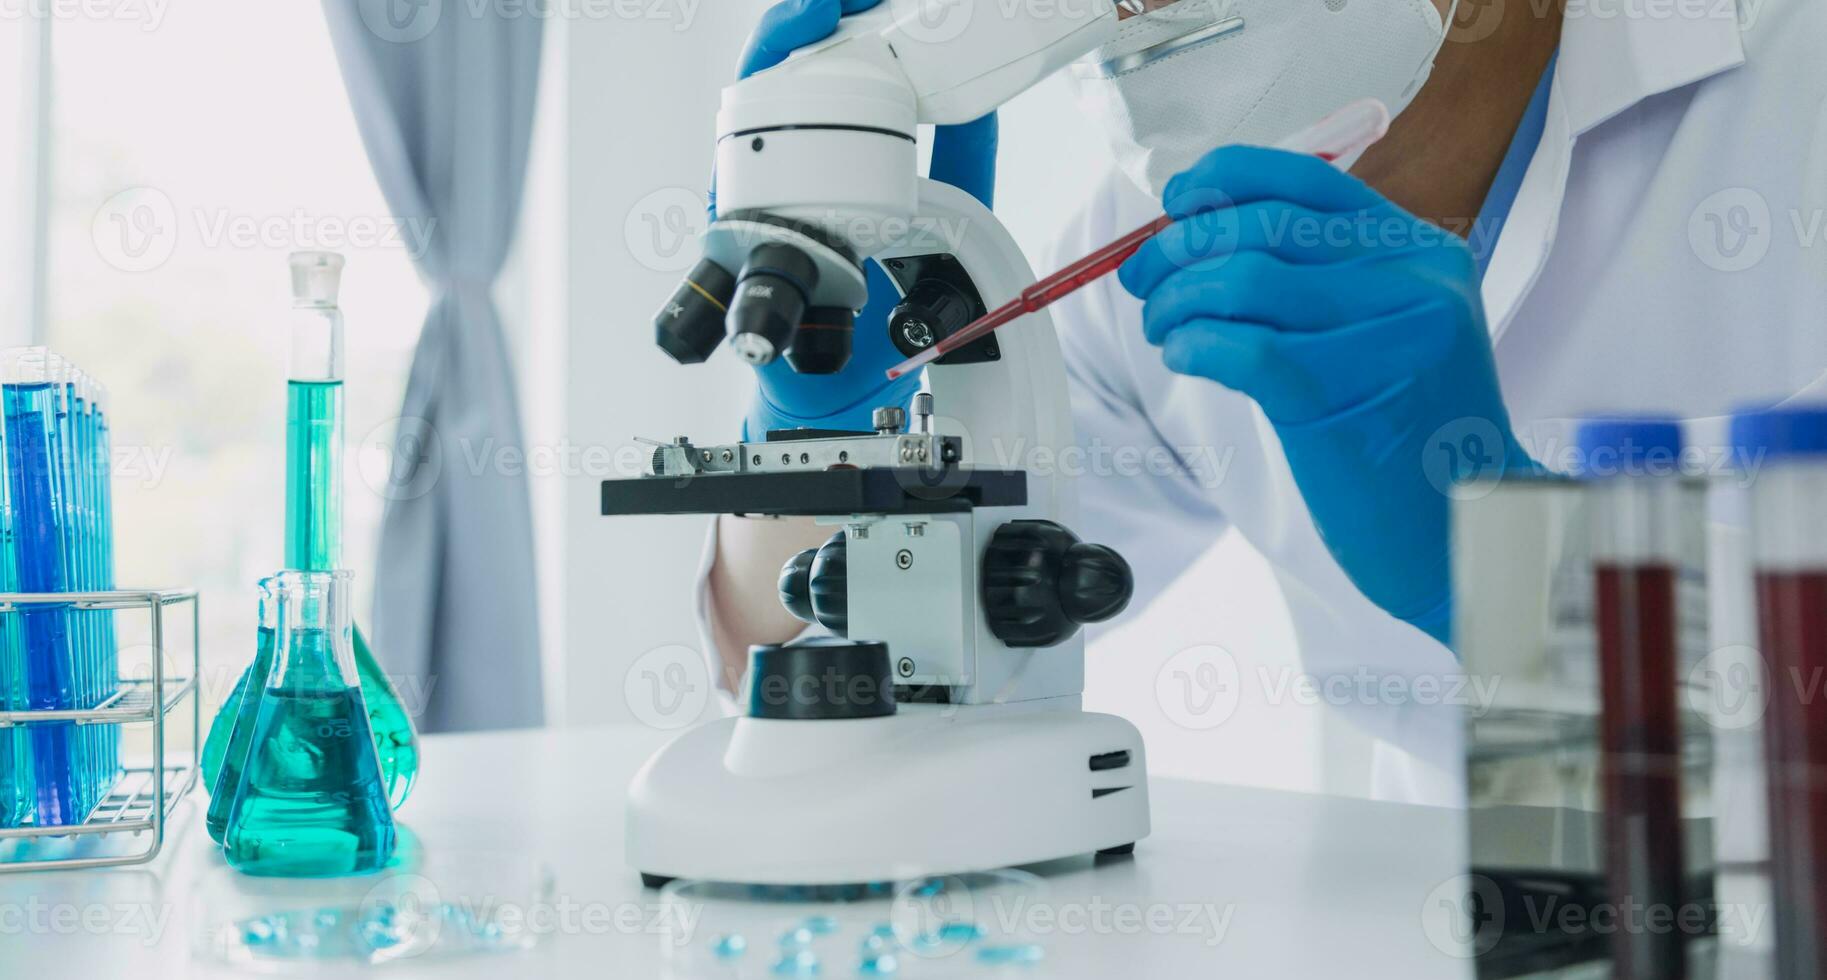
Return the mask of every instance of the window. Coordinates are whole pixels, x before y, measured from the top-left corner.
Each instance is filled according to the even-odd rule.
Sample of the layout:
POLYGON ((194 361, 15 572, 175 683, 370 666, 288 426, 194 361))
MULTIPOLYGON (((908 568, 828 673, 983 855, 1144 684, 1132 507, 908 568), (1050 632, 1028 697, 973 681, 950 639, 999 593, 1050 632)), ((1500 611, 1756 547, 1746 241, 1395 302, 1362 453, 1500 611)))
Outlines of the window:
POLYGON ((50 15, 49 122, 44 340, 111 386, 115 418, 118 579, 125 586, 192 586, 202 589, 205 721, 253 654, 256 581, 282 564, 285 331, 289 301, 286 255, 294 249, 330 248, 348 256, 341 299, 347 322, 345 562, 357 571, 357 622, 366 624, 382 498, 364 482, 356 451, 364 435, 396 416, 411 353, 429 300, 412 267, 413 230, 394 223, 370 172, 318 4, 199 0, 182 4, 113 3, 104 17, 50 15))

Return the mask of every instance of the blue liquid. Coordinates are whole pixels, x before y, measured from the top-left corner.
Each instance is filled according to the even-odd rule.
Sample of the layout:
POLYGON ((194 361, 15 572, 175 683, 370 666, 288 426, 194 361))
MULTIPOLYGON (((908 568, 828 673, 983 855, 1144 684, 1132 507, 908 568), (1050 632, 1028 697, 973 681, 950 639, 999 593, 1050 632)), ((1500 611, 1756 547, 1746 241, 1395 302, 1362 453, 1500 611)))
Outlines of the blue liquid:
MULTIPOLYGON (((54 456, 53 392, 48 382, 3 386, 6 468, 12 512, 18 588, 27 592, 57 592, 66 590, 64 506, 59 498, 58 462, 54 456)), ((77 706, 76 668, 65 606, 41 605, 23 608, 16 614, 24 648, 26 708, 36 710, 70 709, 77 706)), ((28 727, 24 735, 31 758, 35 822, 42 827, 80 823, 85 817, 86 781, 81 778, 80 737, 73 723, 52 723, 28 727)))
MULTIPOLYGON (((31 811, 32 794, 26 739, 13 728, 0 729, 0 827, 22 827, 31 811)), ((0 710, 21 710, 25 707, 23 654, 19 646, 19 628, 14 617, 0 615, 0 710)), ((10 563, 10 543, 4 549, 0 562, 10 563)), ((0 591, 10 587, 0 583, 0 591)))
POLYGON ((329 636, 324 630, 300 630, 293 632, 288 660, 261 697, 252 735, 252 748, 235 793, 223 847, 230 865, 248 874, 314 877, 367 873, 384 867, 392 855, 397 837, 359 688, 343 682, 336 667, 329 636))

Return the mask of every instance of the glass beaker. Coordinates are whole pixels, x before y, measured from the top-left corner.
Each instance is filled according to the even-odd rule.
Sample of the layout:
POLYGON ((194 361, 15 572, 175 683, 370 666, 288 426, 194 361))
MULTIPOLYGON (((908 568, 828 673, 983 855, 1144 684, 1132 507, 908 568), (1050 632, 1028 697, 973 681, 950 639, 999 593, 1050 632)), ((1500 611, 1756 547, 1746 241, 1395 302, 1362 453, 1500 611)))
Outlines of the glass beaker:
POLYGON ((287 583, 283 576, 273 576, 259 581, 259 615, 256 656, 242 676, 234 694, 213 723, 205 749, 204 774, 211 792, 205 825, 211 838, 219 844, 223 842, 234 798, 251 746, 265 687, 263 681, 270 676, 277 637, 284 626, 283 618, 287 583))
POLYGON ((283 603, 269 677, 262 679, 249 752, 230 808, 223 845, 228 864, 247 874, 301 877, 322 877, 373 872, 388 864, 397 838, 355 664, 348 598, 350 572, 332 572, 282 572, 283 603))

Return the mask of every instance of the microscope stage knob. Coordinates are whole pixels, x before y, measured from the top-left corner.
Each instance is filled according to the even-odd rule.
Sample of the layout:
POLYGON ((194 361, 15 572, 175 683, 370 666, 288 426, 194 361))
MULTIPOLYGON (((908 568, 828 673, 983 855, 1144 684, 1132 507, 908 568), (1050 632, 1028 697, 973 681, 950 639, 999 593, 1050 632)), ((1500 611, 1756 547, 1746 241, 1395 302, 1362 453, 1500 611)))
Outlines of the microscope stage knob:
POLYGON ((993 535, 983 557, 981 602, 991 631, 1008 646, 1020 648, 1048 647, 1072 637, 1082 624, 1106 620, 1123 611, 1133 594, 1133 575, 1124 558, 1108 547, 1083 543, 1065 527, 1051 521, 1025 520, 1005 523, 993 535))

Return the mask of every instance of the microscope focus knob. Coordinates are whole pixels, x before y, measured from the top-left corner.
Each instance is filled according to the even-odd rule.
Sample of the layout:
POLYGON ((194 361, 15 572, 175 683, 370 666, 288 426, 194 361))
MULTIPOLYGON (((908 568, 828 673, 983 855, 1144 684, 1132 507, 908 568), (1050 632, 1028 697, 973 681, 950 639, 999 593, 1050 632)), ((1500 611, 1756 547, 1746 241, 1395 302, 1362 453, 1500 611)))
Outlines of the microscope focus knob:
POLYGON ((782 566, 777 589, 783 606, 798 619, 808 623, 821 625, 841 636, 847 634, 847 541, 843 532, 838 532, 819 548, 807 549, 793 556, 782 566))
POLYGON ((1111 619, 1125 608, 1133 594, 1133 577, 1127 562, 1109 547, 1083 543, 1068 529, 1052 521, 1027 520, 1007 522, 994 532, 983 557, 982 599, 985 616, 993 633, 1009 647, 1026 648, 1052 646, 1072 637, 1081 625, 1111 619))

